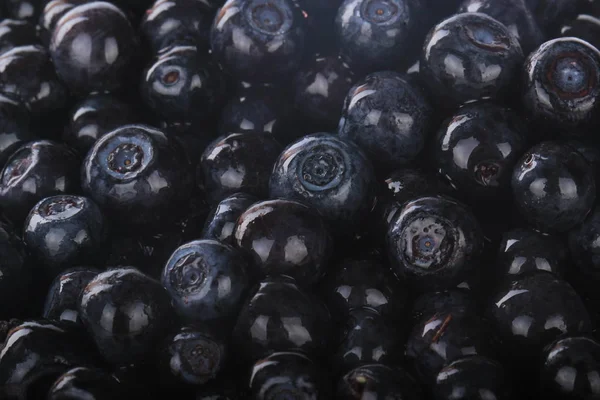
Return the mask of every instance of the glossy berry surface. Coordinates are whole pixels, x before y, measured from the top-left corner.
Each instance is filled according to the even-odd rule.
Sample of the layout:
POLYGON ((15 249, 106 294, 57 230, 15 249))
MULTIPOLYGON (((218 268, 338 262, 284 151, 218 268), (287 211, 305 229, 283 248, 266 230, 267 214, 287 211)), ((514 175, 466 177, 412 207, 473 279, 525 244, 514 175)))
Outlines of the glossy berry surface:
POLYGON ((382 166, 387 168, 402 166, 414 160, 424 147, 426 138, 430 128, 430 121, 432 110, 423 93, 402 75, 394 72, 385 71, 371 74, 353 86, 346 97, 338 131, 342 138, 354 141, 362 150, 366 152, 375 166, 382 166))
POLYGON ((79 298, 83 290, 92 279, 101 272, 99 269, 88 267, 77 267, 68 269, 56 276, 49 288, 43 311, 43 317, 47 319, 59 321, 62 320, 74 322, 81 322, 78 313, 79 298))
POLYGON ((40 140, 23 144, 9 158, 0 174, 0 206, 9 213, 11 219, 20 225, 29 212, 37 202, 48 196, 75 192, 79 184, 78 168, 79 160, 75 152, 67 146, 54 141, 40 140))
POLYGON ((301 201, 315 208, 327 220, 337 227, 348 227, 364 220, 373 207, 375 192, 375 175, 372 165, 364 153, 353 143, 344 141, 337 136, 325 133, 315 133, 304 137, 288 146, 281 154, 275 164, 270 178, 269 193, 271 198, 286 198, 301 201))
POLYGON ((89 151, 81 167, 82 187, 85 193, 93 199, 107 215, 123 226, 127 224, 140 225, 152 225, 166 219, 172 221, 185 199, 189 198, 193 185, 192 169, 180 145, 161 131, 144 125, 125 125, 100 138, 89 151))
POLYGON ((62 272, 66 268, 71 267, 95 260, 96 264, 101 264, 104 247, 108 234, 108 226, 102 213, 96 204, 88 198, 80 196, 66 195, 58 195, 46 198, 37 203, 30 212, 25 222, 23 237, 25 242, 36 259, 47 268, 47 273, 53 278, 58 272, 62 272))
POLYGON ((103 358, 113 365, 124 365, 145 360, 151 357, 151 352, 167 335, 173 320, 172 310, 168 293, 159 283, 132 267, 118 267, 99 274, 92 279, 82 292, 78 309, 80 317, 103 358))
POLYGON ((564 143, 555 141, 540 143, 528 150, 517 163, 513 172, 512 183, 513 199, 521 215, 530 225, 539 230, 547 232, 565 232, 583 221, 595 202, 596 194, 595 180, 593 170, 583 155, 564 143))
POLYGON ((600 369, 600 344, 591 338, 580 336, 575 336, 557 340, 545 349, 542 356, 543 362, 541 369, 542 392, 545 397, 551 399, 578 399, 587 398, 592 399, 600 395, 600 388, 598 388, 600 369))
POLYGON ((162 284, 170 294, 176 312, 190 322, 199 322, 221 320, 227 322, 234 320, 249 289, 251 281, 250 272, 246 261, 237 250, 230 246, 214 240, 196 240, 178 247, 173 253, 166 264, 161 277, 162 284))
POLYGON ((421 399, 422 395, 414 380, 408 373, 401 369, 387 366, 380 364, 368 364, 356 368, 350 371, 339 380, 337 387, 337 398, 343 399, 386 398, 397 398, 409 400, 416 400, 421 399))
POLYGON ((294 0, 228 0, 217 12, 211 30, 211 48, 217 60, 234 76, 241 80, 254 81, 273 80, 274 77, 283 77, 295 71, 304 54, 306 31, 306 22, 301 10, 294 0))
POLYGON ((0 319, 7 319, 13 315, 18 315, 23 312, 27 305, 27 297, 33 277, 33 272, 32 265, 28 263, 26 249, 22 241, 8 224, 0 221, 0 253, 2 256, 0 259, 0 319))
POLYGON ((1 21, 0 22, 0 54, 10 50, 15 47, 21 46, 34 45, 38 42, 34 25, 22 20, 16 20, 6 19, 1 21))
POLYGON ((420 65, 422 75, 430 91, 444 107, 451 108, 467 101, 490 97, 503 97, 517 78, 524 56, 518 40, 504 25, 485 14, 479 13, 465 13, 455 15, 437 24, 429 33, 423 46, 420 65))
POLYGON ((244 192, 262 198, 267 197, 268 193, 269 178, 274 164, 282 149, 281 145, 276 141, 272 135, 264 133, 231 133, 217 138, 206 147, 198 164, 197 169, 198 180, 202 180, 205 189, 210 203, 217 203, 226 197, 237 192, 244 192))
POLYGON ((576 18, 561 27, 560 32, 562 37, 575 37, 583 40, 591 44, 597 48, 600 46, 600 42, 598 39, 600 32, 600 19, 593 15, 585 14, 579 14, 576 18))
POLYGON ((335 31, 343 57, 348 60, 352 67, 364 72, 371 72, 395 69, 403 60, 403 56, 410 48, 412 44, 409 39, 409 35, 413 33, 418 22, 419 5, 420 1, 394 0, 345 0, 338 9, 335 24, 335 31))
POLYGON ((329 231, 325 223, 315 210, 301 203, 290 200, 278 199, 258 202, 252 205, 238 218, 234 232, 235 244, 249 255, 260 274, 264 276, 273 275, 286 275, 298 280, 303 284, 314 284, 322 278, 330 255, 332 242, 329 231))
POLYGON ((236 222, 239 216, 248 208, 253 204, 260 200, 254 196, 240 192, 231 195, 222 200, 215 206, 212 209, 206 220, 201 236, 204 239, 211 239, 220 241, 226 244, 234 245, 234 231, 236 222))
POLYGON ((252 368, 249 389, 253 399, 260 400, 287 398, 301 398, 322 399, 331 398, 331 383, 326 373, 306 355, 296 352, 276 352, 265 358, 257 361, 252 368))
POLYGON ((62 400, 85 397, 92 399, 104 398, 125 399, 124 389, 120 383, 112 376, 100 369, 84 367, 76 367, 66 372, 58 378, 48 393, 48 400, 62 400))
POLYGON ((98 91, 109 91, 121 88, 135 69, 135 65, 139 43, 135 32, 126 15, 122 10, 111 3, 100 1, 93 1, 72 8, 59 19, 55 26, 49 48, 56 71, 72 91, 82 94, 98 91))
POLYGON ((34 140, 35 136, 31 128, 30 115, 23 104, 3 95, 0 95, 0 168, 2 168, 8 159, 16 149, 26 142, 34 140))
POLYGON ((551 34, 556 34, 560 25, 559 21, 572 18, 577 14, 578 10, 582 9, 584 5, 582 1, 577 0, 573 1, 569 0, 525 0, 526 4, 532 12, 538 23, 545 31, 551 34))
POLYGON ((436 165, 437 172, 448 180, 450 184, 466 194, 469 198, 479 199, 510 196, 510 183, 514 166, 526 148, 526 126, 514 111, 485 102, 476 102, 461 107, 455 114, 444 122, 438 132, 434 142, 432 157, 436 165))
POLYGON ((226 82, 220 67, 207 55, 205 50, 192 46, 177 46, 166 49, 160 53, 155 61, 146 68, 142 74, 141 91, 142 98, 147 106, 163 118, 173 122, 192 122, 205 119, 221 107, 225 100, 226 88, 226 82))
POLYGON ((508 400, 513 398, 510 388, 511 384, 509 376, 505 372, 502 365, 488 358, 477 356, 469 356, 453 362, 446 366, 438 373, 433 391, 436 400, 454 399, 459 400, 467 399, 478 400, 492 399, 503 400, 508 400))
POLYGON ((394 272, 407 279, 413 284, 422 289, 447 288, 460 283, 473 269, 478 267, 478 260, 483 249, 483 235, 476 219, 464 205, 450 198, 438 196, 439 197, 421 197, 406 203, 390 220, 387 231, 386 247, 394 272))
POLYGON ((254 293, 249 296, 239 316, 233 332, 233 343, 237 355, 250 362, 254 362, 274 352, 281 351, 300 351, 310 356, 321 358, 326 355, 327 347, 330 342, 330 315, 328 310, 315 295, 302 289, 292 280, 288 278, 274 278, 262 282, 254 293), (288 332, 295 332, 291 336, 288 332))
POLYGON ((581 39, 573 38, 558 38, 545 42, 528 56, 523 71, 523 105, 529 114, 549 129, 560 132, 566 130, 572 129, 574 134, 581 136, 586 134, 594 122, 600 94, 600 53, 597 49, 581 39))

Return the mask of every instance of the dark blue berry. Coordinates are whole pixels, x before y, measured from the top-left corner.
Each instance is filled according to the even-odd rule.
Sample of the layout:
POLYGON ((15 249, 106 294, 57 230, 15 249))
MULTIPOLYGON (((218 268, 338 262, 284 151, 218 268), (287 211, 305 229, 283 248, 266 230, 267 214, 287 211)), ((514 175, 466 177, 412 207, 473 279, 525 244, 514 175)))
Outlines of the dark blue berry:
POLYGON ((78 313, 78 304, 81 293, 87 285, 101 270, 89 267, 76 267, 64 271, 56 276, 49 288, 43 311, 43 317, 49 319, 57 321, 62 321, 81 322, 78 313))
POLYGON ((367 364, 358 367, 350 371, 339 379, 337 386, 337 398, 342 399, 362 399, 369 398, 380 399, 393 398, 407 400, 418 400, 422 398, 422 394, 415 380, 406 372, 402 369, 397 367, 391 367, 380 364, 367 364))
POLYGON ((48 392, 48 400, 63 400, 77 398, 87 398, 91 399, 110 398, 117 400, 125 400, 125 389, 121 383, 114 377, 101 369, 86 367, 77 367, 67 371, 57 379, 48 392))
POLYGON ((218 240, 226 244, 234 245, 234 232, 236 221, 243 212, 253 204, 260 200, 254 196, 243 193, 236 193, 220 201, 212 210, 206 220, 201 236, 204 239, 209 239, 218 240))
POLYGON ((17 20, 5 19, 0 21, 0 54, 10 50, 15 47, 31 45, 37 44, 38 42, 34 25, 31 24, 23 20, 17 20))
POLYGON ((2 168, 14 151, 26 142, 33 140, 35 136, 32 130, 30 119, 30 114, 25 106, 17 101, 0 94, 0 168, 2 168))

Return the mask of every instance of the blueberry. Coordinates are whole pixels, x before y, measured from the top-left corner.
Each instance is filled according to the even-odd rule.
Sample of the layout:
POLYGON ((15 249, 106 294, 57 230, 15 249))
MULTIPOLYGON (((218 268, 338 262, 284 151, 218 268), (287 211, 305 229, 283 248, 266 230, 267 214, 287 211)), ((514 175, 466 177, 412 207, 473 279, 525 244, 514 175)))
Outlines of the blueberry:
POLYGON ((141 122, 131 106, 114 96, 106 94, 94 94, 86 97, 79 102, 71 109, 68 122, 63 135, 63 140, 83 155, 86 155, 89 150, 98 139, 113 130, 123 125, 141 122))
POLYGON ((66 105, 67 99, 66 89, 58 78, 47 50, 37 45, 18 46, 0 55, 0 63, 3 72, 0 76, 0 92, 19 101, 27 106, 34 115, 46 115, 60 110, 66 105))
POLYGON ((449 288, 461 282, 476 267, 483 249, 483 238, 480 226, 470 210, 460 203, 448 197, 437 196, 435 197, 421 197, 406 203, 391 219, 388 226, 386 246, 394 271, 420 289, 449 288))
POLYGON ((166 263, 161 277, 162 283, 169 293, 176 312, 189 322, 201 322, 220 321, 228 323, 234 320, 248 291, 251 280, 250 272, 246 261, 237 250, 230 246, 213 240, 197 240, 183 245, 177 248, 166 263))
POLYGON ((600 42, 598 38, 600 35, 600 19, 593 15, 585 14, 579 14, 575 19, 565 24, 561 27, 560 32, 562 37, 575 37, 583 40, 591 44, 596 48, 600 47, 600 42))
POLYGON ((274 163, 281 151, 281 146, 270 134, 240 133, 231 133, 219 137, 213 141, 205 148, 197 168, 197 174, 199 182, 203 177, 203 185, 207 193, 209 202, 214 204, 222 200, 226 197, 237 192, 245 192, 261 198, 267 197, 270 174, 274 163))
POLYGON ((220 108, 225 100, 226 88, 225 79, 220 68, 204 51, 192 46, 176 46, 165 50, 142 72, 141 95, 146 105, 164 119, 174 122, 194 122, 208 118, 220 108))
POLYGON ((28 308, 28 303, 31 299, 29 295, 32 287, 31 285, 33 278, 33 267, 29 262, 24 244, 7 223, 0 222, 0 258, 0 318, 1 320, 16 316, 20 316, 21 313, 28 308))
POLYGON ((301 10, 294 0, 228 0, 217 12, 211 30, 211 45, 212 51, 218 61, 223 64, 226 70, 239 79, 251 81, 262 81, 284 78, 296 70, 304 54, 306 31, 306 22, 301 10))
POLYGON ((281 351, 300 351, 317 359, 323 359, 326 355, 330 341, 330 315, 327 309, 313 293, 304 291, 292 280, 288 278, 273 278, 260 283, 255 293, 248 297, 244 306, 238 317, 237 323, 233 331, 233 343, 235 347, 236 356, 252 363, 274 352, 281 351))
POLYGON ((142 21, 140 29, 145 39, 155 53, 168 47, 180 45, 196 46, 205 48, 209 46, 210 27, 215 13, 201 1, 189 0, 180 1, 166 0, 156 0, 145 14, 142 21))
POLYGON ((158 224, 162 221, 172 221, 182 211, 181 207, 187 200, 192 192, 193 180, 191 166, 179 144, 163 132, 145 125, 125 125, 100 138, 89 151, 81 167, 82 189, 121 227, 149 226, 158 224))
POLYGON ((584 280, 590 279, 594 283, 600 276, 600 208, 596 207, 585 220, 584 222, 570 231, 568 235, 568 241, 571 257, 575 265, 577 274, 584 280))
POLYGON ((519 158, 526 151, 527 133, 525 124, 515 112, 508 108, 497 106, 488 102, 477 102, 463 106, 442 124, 433 143, 432 158, 438 173, 449 181, 449 183, 475 202, 484 199, 488 201, 510 196, 510 182, 513 169, 519 158))
POLYGON ((45 48, 49 47, 53 31, 57 23, 63 15, 76 6, 86 3, 89 0, 50 0, 45 5, 41 12, 38 22, 37 29, 40 40, 45 48))
POLYGON ((375 196, 375 175, 370 162, 364 153, 355 144, 342 140, 338 136, 325 133, 317 133, 305 136, 284 149, 275 164, 270 178, 269 193, 272 198, 286 198, 301 201, 315 208, 326 220, 330 221, 335 229, 346 231, 364 220, 373 208, 375 196))
POLYGON ((159 283, 132 267, 118 267, 96 275, 82 291, 78 311, 81 319, 104 359, 114 365, 124 365, 148 360, 153 350, 167 335, 173 322, 169 296, 167 292, 159 283))
POLYGON ((73 150, 59 143, 45 140, 40 140, 23 144, 9 158, 0 174, 0 204, 14 222, 20 225, 34 205, 43 198, 60 194, 76 192, 79 185, 77 169, 79 168, 79 159, 73 150))
POLYGON ((447 108, 455 107, 467 101, 491 97, 505 97, 511 89, 524 58, 522 49, 517 39, 506 26, 486 14, 478 13, 462 13, 451 17, 437 24, 429 33, 423 46, 420 65, 421 73, 432 95, 436 97, 440 105, 447 108))
POLYGON ((468 356, 455 361, 443 368, 437 375, 435 384, 432 390, 436 400, 456 399, 457 400, 484 400, 489 399, 506 400, 513 399, 511 391, 511 382, 504 369, 499 363, 491 359, 479 356, 468 356))
POLYGON ((226 351, 225 336, 215 334, 204 328, 188 327, 182 327, 179 331, 166 339, 159 353, 159 369, 164 383, 177 387, 183 384, 194 385, 203 385, 214 379, 219 372, 223 369, 226 358, 226 351))
POLYGON ((0 169, 3 168, 7 160, 15 150, 25 143, 34 139, 34 134, 31 126, 29 113, 24 105, 10 98, 0 94, 0 169))
POLYGON ((14 19, 20 19, 28 21, 33 23, 37 22, 37 19, 39 16, 43 2, 39 0, 7 0, 5 6, 7 13, 7 17, 14 19))
POLYGON ((119 382, 112 376, 100 369, 87 367, 77 367, 67 371, 59 377, 50 389, 48 393, 48 400, 64 400, 78 398, 101 399, 99 398, 125 399, 125 390, 119 382))
POLYGON ((491 0, 464 0, 458 9, 459 13, 471 12, 482 13, 490 16, 506 26, 510 32, 516 36, 520 43, 524 53, 527 54, 539 46, 544 40, 545 36, 527 5, 527 0, 505 0, 501 1, 491 0))
POLYGON ((538 271, 546 271, 552 273, 560 278, 563 276, 569 261, 568 251, 565 245, 559 238, 552 236, 544 235, 534 231, 522 229, 515 229, 504 233, 499 247, 496 265, 499 273, 504 277, 508 277, 513 279, 531 272, 538 271))
POLYGON ((422 398, 422 394, 415 381, 408 373, 401 369, 396 367, 391 367, 380 364, 367 364, 358 367, 350 371, 339 380, 337 387, 337 399, 350 399, 354 400, 370 398, 375 399, 388 399, 418 400, 422 398))
POLYGON ((0 54, 10 50, 15 47, 31 45, 35 45, 38 41, 36 35, 35 27, 26 21, 22 20, 17 20, 5 19, 0 21, 0 54))
POLYGON ((407 80, 405 76, 394 72, 385 71, 371 74, 353 86, 346 97, 338 131, 341 137, 353 141, 366 152, 376 167, 390 168, 402 166, 414 160, 424 147, 426 138, 429 133, 432 110, 427 100, 421 91, 407 80))
POLYGON ((354 73, 347 64, 342 61, 341 57, 334 55, 327 56, 320 54, 314 54, 298 72, 294 79, 294 103, 302 119, 307 120, 309 124, 326 131, 334 131, 339 121, 345 97, 356 79, 354 73))
POLYGON ((411 315, 414 325, 428 319, 438 314, 450 313, 454 315, 468 315, 477 312, 477 305, 472 296, 467 291, 454 288, 455 289, 435 292, 427 292, 417 297, 414 303, 411 315))
POLYGON ((301 353, 295 352, 276 352, 265 358, 257 361, 252 368, 250 375, 249 390, 253 399, 259 400, 282 399, 329 399, 331 395, 331 384, 326 373, 308 357, 301 353))
POLYGON ((526 4, 532 12, 540 26, 550 35, 557 34, 561 21, 568 20, 575 17, 578 11, 581 10, 585 2, 584 0, 525 0, 526 4))
POLYGON ((125 13, 110 2, 94 1, 74 7, 67 12, 56 22, 49 48, 56 71, 71 90, 79 94, 85 94, 97 91, 111 91, 121 88, 135 69, 135 65, 139 43, 136 34, 125 13))
POLYGON ((555 141, 550 141, 537 144, 525 153, 517 163, 513 172, 512 181, 513 199, 523 218, 531 225, 541 231, 558 233, 567 231, 583 221, 595 202, 596 192, 594 173, 586 159, 577 151, 561 142, 555 141))
POLYGON ((580 336, 575 336, 557 340, 546 348, 543 353, 543 364, 541 370, 541 376, 542 392, 545 398, 552 399, 591 399, 600 395, 600 388, 598 388, 598 377, 600 373, 600 344, 591 338, 580 336))
POLYGON ((504 355, 514 365, 520 367, 536 359, 542 348, 561 336, 574 335, 590 332, 591 326, 590 317, 582 301, 573 288, 567 283, 546 272, 535 272, 523 276, 514 281, 503 284, 497 291, 489 305, 489 315, 495 331, 503 341, 505 350, 504 355))
POLYGON ((224 199, 212 208, 211 212, 207 218, 201 236, 204 239, 209 239, 218 240, 226 244, 234 245, 234 230, 237 219, 242 213, 254 203, 260 201, 254 196, 243 193, 234 193, 224 199))
POLYGON ((570 140, 567 141, 567 144, 576 150, 583 155, 583 157, 587 160, 591 167, 594 172, 596 185, 596 189, 597 193, 600 192, 600 147, 597 146, 593 138, 586 140, 582 139, 570 140))
POLYGON ((418 21, 418 15, 421 10, 419 0, 345 0, 338 9, 335 24, 335 31, 343 57, 348 60, 351 66, 363 72, 371 72, 396 69, 404 59, 404 55, 411 49, 410 37, 414 34, 418 21))
POLYGON ((331 251, 332 241, 328 230, 324 222, 315 210, 301 203, 290 200, 278 199, 258 202, 252 205, 238 218, 234 233, 236 245, 247 253, 251 258, 254 264, 263 276, 272 275, 286 275, 299 280, 303 284, 313 284, 318 282, 324 274, 331 251))
POLYGON ((56 276, 49 288, 43 311, 43 317, 52 320, 61 321, 81 322, 78 313, 78 305, 81 292, 94 277, 101 272, 99 269, 88 267, 74 267, 66 270, 56 276))

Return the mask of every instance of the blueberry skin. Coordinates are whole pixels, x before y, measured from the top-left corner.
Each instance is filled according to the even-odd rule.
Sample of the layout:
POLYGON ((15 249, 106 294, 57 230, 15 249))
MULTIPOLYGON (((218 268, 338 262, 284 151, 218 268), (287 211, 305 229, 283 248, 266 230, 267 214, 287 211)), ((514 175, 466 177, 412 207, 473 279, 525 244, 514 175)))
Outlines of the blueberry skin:
POLYGON ((315 54, 308 60, 295 76, 293 84, 294 88, 294 104, 302 119, 307 120, 315 126, 326 131, 334 131, 338 124, 340 118, 345 97, 356 79, 355 74, 339 55, 331 55, 315 54))
POLYGON ((30 291, 33 275, 32 265, 28 261, 28 255, 24 244, 20 238, 7 223, 0 222, 0 254, 3 254, 0 258, 0 320, 12 318, 21 314, 27 307, 27 303, 31 300, 28 295, 30 291))
POLYGON ((421 197, 406 203, 390 220, 387 231, 386 246, 394 272, 404 278, 419 289, 431 290, 449 288, 460 283, 476 267, 483 249, 483 237, 480 226, 470 210, 460 203, 448 197, 437 196, 435 197, 421 197))
POLYGON ((537 21, 540 26, 548 35, 553 36, 558 33, 561 22, 572 19, 577 15, 578 11, 584 9, 585 1, 579 0, 525 0, 526 4, 532 12, 537 21))
POLYGON ((474 201, 486 199, 493 200, 510 197, 510 185, 513 168, 527 147, 527 132, 525 124, 513 110, 486 102, 475 102, 462 107, 451 117, 444 122, 438 131, 432 146, 432 157, 437 172, 468 197, 474 201))
POLYGON ((263 359, 256 361, 251 371, 248 390, 253 399, 260 400, 278 399, 287 397, 292 398, 322 400, 331 399, 331 384, 326 373, 308 357, 302 353, 290 351, 291 352, 276 352, 263 359))
POLYGON ((166 0, 156 0, 144 15, 140 27, 143 37, 149 44, 154 53, 171 46, 187 45, 207 48, 209 44, 210 32, 214 12, 201 1, 189 0, 180 1, 166 0))
POLYGON ((513 399, 511 391, 511 383, 502 366, 497 362, 488 358, 477 356, 469 356, 455 361, 442 369, 437 376, 435 384, 432 389, 436 400, 456 399, 457 400, 483 400, 491 398, 499 400, 508 400, 513 399))
POLYGON ((232 133, 218 137, 205 148, 197 168, 198 181, 203 180, 203 184, 206 191, 209 203, 216 204, 228 196, 237 192, 244 192, 262 198, 266 198, 268 194, 269 179, 274 164, 282 149, 281 145, 270 134, 240 133, 232 133))
POLYGON ((580 274, 583 279, 591 279, 593 282, 600 277, 600 239, 600 212, 600 208, 596 207, 589 215, 584 222, 568 232, 568 243, 572 260, 577 268, 577 274, 580 274))
POLYGON ((567 283, 546 272, 534 272, 502 285, 497 291, 489 305, 490 322, 504 343, 504 355, 513 360, 528 363, 532 360, 536 360, 542 348, 561 336, 575 335, 589 332, 591 328, 590 317, 581 299, 572 287, 567 283))
POLYGON ((121 399, 125 400, 125 390, 117 379, 98 368, 82 367, 77 367, 69 370, 59 377, 49 391, 47 400, 63 400, 79 398, 98 399, 106 398, 121 399))
POLYGON ((532 226, 540 231, 559 233, 567 231, 583 221, 594 205, 596 192, 594 172, 585 158, 578 152, 569 146, 557 141, 548 141, 537 144, 525 153, 517 163, 513 172, 512 181, 513 199, 522 217, 532 226))
POLYGON ((204 328, 186 326, 181 328, 178 332, 170 336, 165 340, 159 353, 158 366, 160 377, 166 385, 170 385, 175 387, 183 385, 203 385, 214 379, 223 368, 226 360, 227 353, 226 337, 222 335, 217 335, 204 328))
POLYGON ((67 193, 77 193, 79 186, 79 178, 77 172, 80 161, 75 152, 66 146, 53 141, 39 140, 23 144, 15 151, 7 161, 0 175, 0 205, 6 213, 17 225, 21 225, 29 212, 38 201, 50 196, 67 193))
POLYGON ((470 293, 464 290, 453 288, 453 289, 435 292, 427 292, 417 297, 414 303, 411 313, 411 317, 414 325, 429 319, 438 314, 466 315, 478 312, 477 305, 470 293))
POLYGON ((203 120, 213 115, 224 104, 226 97, 226 85, 225 78, 219 66, 209 58, 206 52, 194 46, 177 46, 165 49, 142 73, 141 86, 141 95, 145 104, 164 119, 173 122, 191 122, 203 120))
POLYGON ((193 189, 193 176, 191 166, 179 144, 163 132, 145 125, 125 125, 101 137, 89 151, 81 167, 81 178, 83 191, 96 202, 109 218, 113 218, 122 228, 157 225, 164 221, 173 221, 179 213, 183 212, 182 205, 186 204, 193 189))
POLYGON ((49 288, 45 302, 43 312, 43 318, 58 321, 68 321, 81 323, 78 313, 79 298, 82 291, 93 278, 102 271, 98 269, 89 267, 74 267, 66 270, 56 276, 49 288))
POLYGON ((488 15, 504 25, 516 36, 520 43, 524 54, 528 54, 545 41, 545 36, 530 10, 526 5, 527 0, 506 0, 502 1, 488 0, 464 0, 458 9, 458 13, 474 12, 488 15))
POLYGON ((336 352, 333 357, 332 363, 336 372, 341 375, 361 365, 379 363, 386 365, 401 365, 404 350, 400 338, 405 332, 390 323, 374 310, 365 307, 351 311, 339 344, 336 352))
POLYGON ((0 64, 4 70, 0 76, 0 92, 26 105, 34 115, 44 115, 61 110, 67 103, 67 90, 59 80, 47 50, 37 45, 18 46, 0 55, 0 64))
POLYGON ((478 13, 461 13, 453 16, 441 22, 431 29, 426 38, 421 55, 420 70, 424 81, 433 95, 441 106, 449 108, 456 107, 467 101, 490 97, 495 98, 507 95, 515 81, 524 59, 523 52, 517 38, 509 31, 507 27, 486 14, 478 13))
POLYGON ((35 27, 26 21, 20 20, 5 19, 0 22, 0 54, 10 50, 15 47, 31 45, 34 45, 38 43, 35 27))
POLYGON ((44 47, 48 48, 52 37, 52 34, 57 23, 63 15, 76 6, 86 3, 89 0, 50 0, 45 5, 38 20, 36 29, 40 40, 44 47))
POLYGON ((550 132, 557 132, 568 131, 577 136, 582 136, 590 133, 598 111, 598 99, 600 95, 600 52, 588 43, 578 38, 567 37, 554 39, 545 42, 528 56, 523 69, 523 80, 522 99, 525 110, 534 121, 550 132))
POLYGON ((595 143, 594 139, 590 137, 590 140, 568 140, 567 144, 572 147, 576 150, 583 155, 583 156, 590 164, 594 172, 595 177, 596 187, 597 193, 600 192, 600 149, 595 143))
POLYGON ((291 0, 277 0, 273 1, 261 0, 228 0, 217 12, 211 28, 211 48, 215 57, 231 75, 241 80, 261 82, 277 80, 288 76, 296 71, 304 54, 306 31, 306 22, 301 10, 296 2, 291 0))
POLYGON ((338 230, 346 231, 365 219, 373 208, 375 197, 375 175, 372 165, 364 153, 353 143, 342 140, 339 136, 326 133, 316 133, 303 137, 285 148, 275 163, 269 182, 269 194, 271 198, 286 198, 302 202, 314 208, 338 230))
POLYGON ((4 167, 5 163, 15 150, 25 143, 34 140, 35 137, 31 127, 30 116, 26 106, 10 98, 0 94, 0 169, 4 167))
POLYGON ((47 393, 55 380, 70 369, 79 366, 89 365, 95 361, 93 354, 87 346, 86 340, 79 331, 73 330, 73 326, 58 322, 44 321, 27 321, 14 328, 10 331, 0 356, 0 397, 25 399, 46 398, 47 393))
POLYGON ((228 322, 234 320, 248 291, 251 280, 250 272, 246 261, 237 250, 230 246, 214 240, 197 240, 178 247, 167 261, 161 277, 162 284, 170 294, 175 311, 189 323, 217 321, 224 321, 228 322))
POLYGON ((600 344, 593 339, 583 336, 575 336, 557 340, 545 349, 542 357, 543 363, 541 370, 541 390, 545 398, 552 399, 590 399, 600 396, 597 377, 600 372, 600 344), (564 375, 560 371, 569 371, 568 378, 560 379, 564 375))
POLYGON ((39 0, 7 0, 5 6, 6 12, 7 17, 18 20, 25 20, 31 23, 36 23, 41 11, 43 4, 43 2, 39 0))
POLYGON ((225 244, 231 245, 235 245, 234 234, 234 229, 237 220, 242 213, 253 204, 259 201, 257 197, 244 193, 236 193, 227 197, 213 207, 211 212, 207 218, 201 234, 201 239, 210 239, 217 240, 225 244))
POLYGON ((234 233, 236 246, 246 252, 251 258, 259 274, 263 276, 276 275, 286 275, 298 280, 302 284, 312 285, 318 282, 325 272, 332 248, 332 239, 327 227, 322 219, 315 210, 301 203, 292 200, 276 199, 256 203, 251 206, 238 218, 234 233))
POLYGON ((378 399, 390 399, 417 400, 422 399, 422 395, 417 383, 407 372, 400 368, 391 367, 380 364, 366 364, 352 370, 339 379, 337 386, 337 399, 363 399, 367 398, 378 399))
POLYGON ((63 139, 65 142, 85 156, 96 141, 102 136, 123 125, 141 122, 133 109, 130 105, 114 96, 109 94, 94 94, 86 97, 80 101, 71 109, 67 125, 63 134, 63 139))
POLYGON ((599 19, 593 15, 587 14, 579 14, 575 19, 563 25, 560 30, 560 36, 565 37, 575 37, 583 40, 591 44, 596 48, 600 47, 600 40, 597 39, 600 37, 600 19, 599 19))
POLYGON ((371 73, 351 88, 344 102, 344 107, 338 129, 338 133, 342 138, 352 140, 367 153, 373 163, 377 167, 392 168, 402 166, 414 160, 424 147, 426 138, 429 133, 432 110, 424 94, 403 75, 389 71, 371 73))
POLYGON ((481 318, 474 314, 463 313, 455 309, 446 309, 448 310, 435 313, 430 318, 425 317, 414 326, 412 331, 409 335, 406 345, 406 357, 413 362, 416 370, 423 382, 430 384, 434 383, 437 375, 444 366, 467 355, 490 355, 493 351, 489 331, 481 318))
POLYGON ((247 298, 246 303, 239 315, 233 333, 233 343, 236 354, 244 360, 253 363, 261 358, 278 351, 300 351, 316 360, 326 358, 331 331, 331 318, 328 310, 315 295, 300 288, 292 279, 282 277, 268 279, 261 282, 256 292, 247 298), (288 332, 294 332, 293 336, 288 332))
POLYGON ((421 11, 419 1, 409 0, 345 0, 338 9, 335 21, 335 33, 340 47, 340 51, 345 60, 354 68, 362 72, 370 72, 396 69, 403 60, 406 53, 411 47, 410 37, 414 32, 418 22, 417 17, 421 11))
POLYGON ((514 279, 526 274, 537 271, 546 271, 551 273, 560 278, 562 278, 566 270, 569 259, 569 253, 564 243, 558 238, 554 236, 544 235, 531 230, 519 229, 504 232, 496 260, 496 265, 498 272, 502 277, 514 279))
POLYGON ((110 3, 101 1, 96 1, 76 6, 69 10, 57 21, 49 47, 53 62, 58 74, 73 93, 84 94, 99 91, 113 91, 118 89, 130 79, 130 74, 134 73, 139 44, 137 36, 126 15, 121 9, 110 3))
POLYGON ((152 355, 152 350, 166 337, 173 323, 173 314, 168 293, 160 284, 133 267, 120 267, 108 270, 95 276, 82 291, 78 309, 80 318, 104 359, 115 366, 147 361, 152 355))

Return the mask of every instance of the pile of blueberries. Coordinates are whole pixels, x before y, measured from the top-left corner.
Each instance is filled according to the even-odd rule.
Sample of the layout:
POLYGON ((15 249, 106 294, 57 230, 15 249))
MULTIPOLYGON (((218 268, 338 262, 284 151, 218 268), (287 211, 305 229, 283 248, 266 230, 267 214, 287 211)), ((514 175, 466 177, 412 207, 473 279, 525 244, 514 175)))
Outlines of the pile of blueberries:
POLYGON ((600 400, 600 46, 600 0, 0 0, 0 400, 74 399, 285 400, 600 400))

